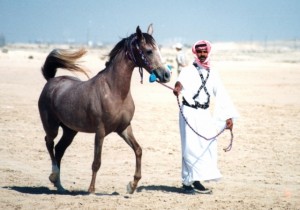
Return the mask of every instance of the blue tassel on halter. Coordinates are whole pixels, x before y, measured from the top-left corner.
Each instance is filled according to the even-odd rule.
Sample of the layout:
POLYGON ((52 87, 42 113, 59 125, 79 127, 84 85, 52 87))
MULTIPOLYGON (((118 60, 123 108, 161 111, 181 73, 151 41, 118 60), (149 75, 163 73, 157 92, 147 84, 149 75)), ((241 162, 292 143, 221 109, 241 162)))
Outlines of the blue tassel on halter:
MULTIPOLYGON (((149 78, 149 82, 152 83, 156 81, 157 79, 156 75, 153 73, 151 74, 150 74, 149 78)), ((172 73, 172 66, 170 65, 166 65, 167 69, 171 72, 169 73, 172 73)))
POLYGON ((150 73, 149 82, 151 83, 155 82, 157 79, 156 75, 153 73, 151 75, 150 73))

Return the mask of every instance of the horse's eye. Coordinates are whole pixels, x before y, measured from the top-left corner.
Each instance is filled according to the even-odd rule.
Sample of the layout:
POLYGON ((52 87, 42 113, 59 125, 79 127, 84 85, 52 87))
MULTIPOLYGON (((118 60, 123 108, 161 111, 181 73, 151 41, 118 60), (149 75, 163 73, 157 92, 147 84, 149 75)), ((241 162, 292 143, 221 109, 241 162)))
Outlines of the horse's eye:
POLYGON ((148 50, 146 51, 147 55, 151 55, 153 53, 152 50, 148 50))

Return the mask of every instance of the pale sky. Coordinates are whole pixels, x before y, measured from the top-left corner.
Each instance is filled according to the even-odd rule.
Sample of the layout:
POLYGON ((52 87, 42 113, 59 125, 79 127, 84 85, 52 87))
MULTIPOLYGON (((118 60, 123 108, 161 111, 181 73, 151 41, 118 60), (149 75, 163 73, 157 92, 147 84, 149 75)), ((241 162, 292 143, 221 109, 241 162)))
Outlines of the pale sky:
POLYGON ((59 42, 73 41, 84 43, 88 40, 105 43, 115 43, 134 32, 138 24, 144 32, 150 23, 154 23, 154 36, 157 42, 162 44, 179 41, 185 43, 190 44, 200 39, 205 39, 213 41, 233 41, 300 40, 300 0, 183 0, 84 0, 0 0, 0 34, 4 35, 7 42, 32 42, 36 41, 59 42))

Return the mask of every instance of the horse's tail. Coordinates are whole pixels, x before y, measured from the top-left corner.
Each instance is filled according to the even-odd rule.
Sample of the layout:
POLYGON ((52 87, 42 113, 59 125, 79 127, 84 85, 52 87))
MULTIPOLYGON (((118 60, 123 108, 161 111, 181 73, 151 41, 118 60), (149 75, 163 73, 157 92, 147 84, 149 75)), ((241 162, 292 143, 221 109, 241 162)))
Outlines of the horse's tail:
POLYGON ((87 52, 85 49, 81 49, 77 51, 73 52, 69 50, 55 49, 47 56, 47 57, 44 64, 42 68, 42 73, 44 77, 47 81, 51 78, 55 77, 56 72, 57 68, 61 68, 66 69, 70 71, 75 71, 80 72, 84 74, 89 78, 89 77, 86 71, 79 66, 76 62, 76 60, 80 58, 87 52))

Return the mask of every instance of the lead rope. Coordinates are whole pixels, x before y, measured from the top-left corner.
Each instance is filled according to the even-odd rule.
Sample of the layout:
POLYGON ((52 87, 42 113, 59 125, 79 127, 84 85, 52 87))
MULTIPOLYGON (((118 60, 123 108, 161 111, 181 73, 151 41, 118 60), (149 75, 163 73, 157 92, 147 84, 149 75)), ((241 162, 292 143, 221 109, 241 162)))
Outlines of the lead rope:
POLYGON ((140 83, 143 84, 143 68, 141 67, 139 67, 139 71, 140 75, 141 78, 140 83))
MULTIPOLYGON (((176 95, 177 99, 178 106, 180 110, 180 112, 184 120, 189 127, 195 134, 204 139, 208 141, 214 140, 214 139, 220 135, 225 131, 226 127, 225 127, 218 133, 214 136, 210 138, 207 138, 198 133, 188 122, 186 118, 183 113, 182 107, 180 103, 178 95, 177 97, 176 95)), ((227 147, 223 148, 224 152, 227 152, 231 150, 233 142, 233 136, 234 138, 232 130, 230 129, 231 136, 230 143, 227 147)), ((160 84, 172 90, 174 89, 172 88, 167 85, 157 81, 160 84)))
MULTIPOLYGON (((179 101, 179 97, 177 95, 177 100, 178 106, 180 110, 180 112, 184 120, 188 126, 195 134, 204 139, 207 141, 210 141, 215 139, 216 138, 224 132, 226 128, 226 126, 219 132, 214 136, 210 138, 207 138, 197 132, 188 122, 186 118, 183 113, 182 106, 181 106, 179 101)), ((222 149, 226 152, 227 152, 231 150, 233 142, 233 133, 231 129, 230 128, 231 135, 230 144, 225 148, 222 149)))

